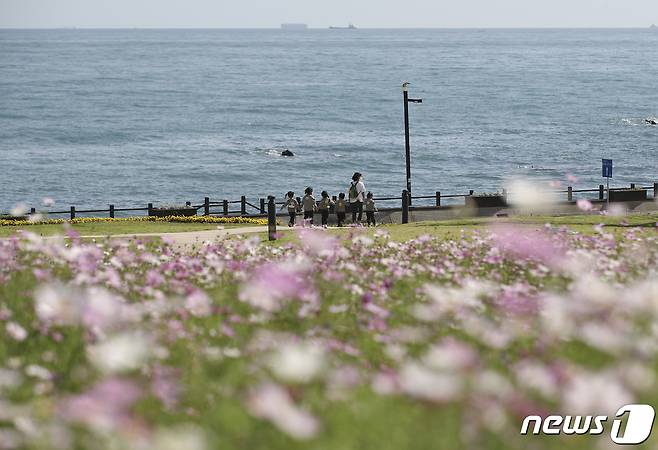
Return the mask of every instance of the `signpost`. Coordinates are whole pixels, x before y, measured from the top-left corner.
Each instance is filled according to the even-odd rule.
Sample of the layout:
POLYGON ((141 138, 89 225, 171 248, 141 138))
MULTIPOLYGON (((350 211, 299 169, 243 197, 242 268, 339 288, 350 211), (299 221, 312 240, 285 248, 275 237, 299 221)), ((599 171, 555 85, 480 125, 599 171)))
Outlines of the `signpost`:
POLYGON ((602 177, 606 178, 607 182, 607 203, 609 207, 610 198, 609 185, 609 181, 613 176, 613 159, 602 159, 602 177))

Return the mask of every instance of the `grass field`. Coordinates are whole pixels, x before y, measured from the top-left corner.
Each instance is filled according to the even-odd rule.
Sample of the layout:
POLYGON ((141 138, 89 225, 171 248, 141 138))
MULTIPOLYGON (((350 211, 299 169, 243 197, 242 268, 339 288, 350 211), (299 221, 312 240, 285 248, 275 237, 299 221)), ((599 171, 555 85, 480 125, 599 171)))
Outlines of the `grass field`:
POLYGON ((392 237, 401 240, 413 238, 425 234, 440 237, 453 238, 459 237, 462 229, 473 230, 497 224, 515 224, 526 225, 536 229, 548 224, 555 226, 565 226, 574 231, 590 234, 595 233, 594 226, 602 224, 609 232, 622 232, 630 227, 639 227, 651 229, 655 229, 658 223, 658 213, 633 215, 621 217, 609 217, 598 215, 546 216, 524 216, 504 218, 479 218, 421 222, 409 224, 405 226, 390 225, 383 228, 390 228, 392 237))
MULTIPOLYGON (((527 216, 511 218, 472 218, 412 223, 407 225, 386 225, 375 228, 387 230, 393 239, 402 240, 413 238, 426 234, 446 239, 460 237, 462 230, 480 229, 495 223, 516 223, 540 227, 548 223, 558 226, 564 225, 576 231, 593 234, 593 225, 603 224, 613 232, 619 232, 630 226, 653 228, 658 221, 658 213, 619 217, 608 217, 597 215, 583 215, 555 217, 551 216, 527 216)), ((83 236, 105 236, 123 234, 141 234, 202 231, 215 229, 219 226, 226 228, 246 227, 250 224, 216 224, 194 223, 126 221, 119 222, 99 222, 74 224, 69 227, 83 236)), ((0 226, 0 238, 16 234, 20 229, 44 236, 50 236, 64 233, 67 229, 62 225, 34 225, 26 226, 0 226)), ((278 230, 283 233, 283 243, 295 239, 294 235, 286 236, 289 228, 279 225, 278 230)), ((336 233, 348 233, 353 230, 349 228, 339 229, 333 227, 330 231, 336 233)), ((264 233, 260 236, 264 239, 268 236, 264 233)), ((370 229, 371 234, 376 229, 370 229)))
MULTIPOLYGON (((83 236, 103 236, 125 234, 162 233, 199 231, 206 230, 215 230, 219 226, 224 228, 247 227, 251 225, 247 224, 217 224, 164 222, 123 221, 121 222, 104 222, 84 223, 69 225, 71 229, 83 236)), ((65 233, 66 229, 64 225, 42 225, 37 224, 26 226, 4 226, 0 227, 0 237, 7 237, 16 234, 19 230, 23 230, 43 236, 51 236, 65 233)))
MULTIPOLYGON (((164 243, 110 242, 0 241, 0 400, 3 410, 0 443, 13 448, 40 449, 317 449, 335 450, 464 449, 609 449, 612 418, 619 407, 632 403, 658 404, 658 273, 658 238, 655 215, 614 218, 591 216, 502 220, 493 229, 483 220, 431 222, 364 229, 287 231, 276 245, 263 244, 252 236, 230 238, 186 253, 164 243), (610 418, 601 436, 523 436, 518 434, 525 415, 605 415, 610 418)), ((653 436, 641 448, 655 448, 658 442, 653 436)))
MULTIPOLYGON (((598 215, 548 216, 525 216, 501 218, 470 218, 436 221, 426 221, 407 224, 382 225, 372 228, 366 228, 362 230, 372 236, 377 230, 387 231, 393 240, 403 241, 425 235, 443 239, 459 239, 463 232, 471 232, 484 229, 497 224, 511 224, 520 225, 533 229, 542 229, 547 223, 557 227, 563 226, 577 232, 590 235, 596 233, 595 226, 602 225, 605 230, 614 234, 622 233, 630 227, 658 230, 658 212, 648 214, 640 214, 621 217, 609 217, 598 215)), ((294 233, 288 233, 289 229, 284 226, 279 226, 277 230, 282 233, 279 243, 287 243, 298 240, 298 236, 294 233)), ((330 228, 329 232, 341 236, 355 232, 354 228, 347 227, 343 228, 330 228)), ((260 238, 267 239, 267 234, 263 233, 260 238)))

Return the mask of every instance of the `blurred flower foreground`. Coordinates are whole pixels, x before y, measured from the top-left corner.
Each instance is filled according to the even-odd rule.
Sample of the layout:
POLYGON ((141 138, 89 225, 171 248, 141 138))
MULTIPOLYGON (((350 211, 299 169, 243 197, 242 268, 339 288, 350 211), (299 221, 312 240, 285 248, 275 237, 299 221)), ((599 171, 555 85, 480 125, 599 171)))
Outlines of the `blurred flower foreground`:
MULTIPOLYGON (((165 242, 48 240, 29 234, 0 241, 0 325, 4 333, 0 346, 0 448, 55 449, 407 449, 425 448, 478 449, 610 448, 610 436, 523 436, 518 432, 526 415, 614 415, 618 408, 629 403, 658 404, 658 238, 654 229, 631 229, 613 235, 601 226, 584 236, 564 228, 502 226, 466 234, 456 241, 422 237, 404 242, 393 241, 384 230, 368 235, 356 230, 343 237, 308 229, 290 243, 271 245, 252 238, 230 238, 183 252, 165 242)), ((653 436, 644 446, 656 446, 653 436)))

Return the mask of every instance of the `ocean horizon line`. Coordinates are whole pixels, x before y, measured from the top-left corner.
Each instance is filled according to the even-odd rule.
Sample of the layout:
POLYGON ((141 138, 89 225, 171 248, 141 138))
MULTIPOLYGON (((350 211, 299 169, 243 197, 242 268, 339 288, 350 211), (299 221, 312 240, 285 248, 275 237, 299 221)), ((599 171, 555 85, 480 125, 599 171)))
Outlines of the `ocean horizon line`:
MULTIPOLYGON (((169 27, 157 26, 136 26, 132 27, 128 26, 106 27, 80 26, 36 27, 10 27, 0 26, 0 30, 5 31, 51 31, 55 30, 106 31, 145 30, 143 31, 164 30, 197 30, 201 31, 216 30, 238 31, 242 30, 246 31, 255 30, 279 30, 287 32, 296 31, 301 32, 305 31, 330 30, 330 26, 321 27, 317 26, 310 26, 304 29, 294 30, 281 29, 281 25, 277 26, 265 27, 195 27, 173 26, 169 27)), ((354 29, 346 31, 380 30, 384 31, 393 30, 499 30, 503 31, 518 30, 624 30, 643 30, 652 29, 652 24, 645 26, 617 26, 595 27, 580 26, 576 27, 562 26, 555 26, 535 27, 521 26, 517 27, 473 26, 457 27, 459 26, 415 27, 377 27, 359 26, 354 29)))

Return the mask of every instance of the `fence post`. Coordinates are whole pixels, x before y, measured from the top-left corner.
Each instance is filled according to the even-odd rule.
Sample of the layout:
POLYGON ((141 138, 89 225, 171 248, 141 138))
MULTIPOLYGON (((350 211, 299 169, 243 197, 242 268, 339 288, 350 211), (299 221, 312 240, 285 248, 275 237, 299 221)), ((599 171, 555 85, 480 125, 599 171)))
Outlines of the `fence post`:
POLYGON ((402 224, 407 224, 409 221, 409 194, 407 190, 403 190, 402 193, 402 224))
POLYGON ((224 216, 228 216, 229 214, 229 209, 228 200, 224 199, 223 202, 223 214, 224 216))
POLYGON ((75 219, 76 214, 75 211, 75 206, 71 206, 70 209, 70 218, 71 220, 75 219))
POLYGON ((148 211, 148 216, 151 216, 152 213, 153 205, 152 203, 148 203, 147 207, 148 211))
POLYGON ((653 184, 653 195, 654 199, 658 199, 658 182, 657 182, 653 184))
POLYGON ((599 200, 604 200, 604 185, 599 185, 599 200))
POLYGON ((210 201, 209 197, 205 197, 204 200, 204 216, 209 216, 210 214, 210 201))
POLYGON ((572 202, 573 200, 573 190, 572 186, 568 186, 567 196, 568 198, 568 202, 572 202))
POLYGON ((110 218, 115 218, 115 206, 112 204, 110 204, 109 207, 109 214, 110 218))
POLYGON ((240 203, 241 201, 241 216, 245 216, 246 214, 246 196, 242 195, 241 198, 240 203))
POLYGON ((502 190, 502 194, 503 200, 505 203, 506 205, 507 203, 507 191, 504 187, 502 190))
POLYGON ((435 195, 436 197, 436 207, 440 207, 441 205, 441 193, 440 191, 436 191, 435 195))
POLYGON ((268 196, 267 214, 268 216, 268 239, 271 241, 276 240, 276 213, 275 196, 268 196))
POLYGON ((264 198, 260 198, 260 212, 261 214, 265 214, 266 213, 265 204, 265 200, 264 198))

